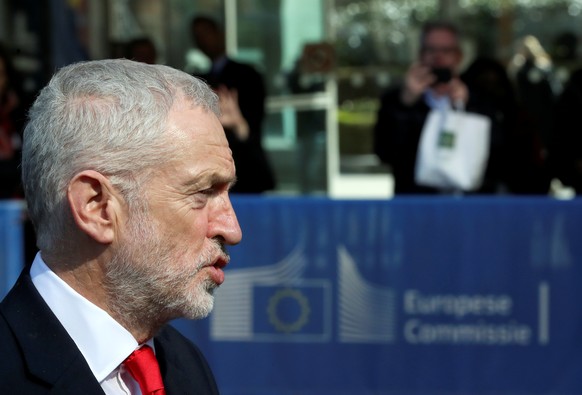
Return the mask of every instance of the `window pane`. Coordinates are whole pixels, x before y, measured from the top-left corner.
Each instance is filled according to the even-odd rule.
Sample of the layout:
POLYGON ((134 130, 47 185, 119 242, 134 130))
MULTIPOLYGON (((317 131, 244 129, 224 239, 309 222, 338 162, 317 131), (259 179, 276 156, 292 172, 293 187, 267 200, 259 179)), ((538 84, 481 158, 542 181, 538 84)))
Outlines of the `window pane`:
POLYGON ((270 159, 277 175, 278 187, 279 192, 308 194, 325 193, 326 189, 326 157, 325 120, 326 114, 325 110, 310 110, 298 111, 291 107, 287 107, 280 111, 274 112, 268 115, 266 120, 264 141, 268 148, 270 159))
POLYGON ((240 60, 254 64, 264 74, 269 96, 293 93, 289 83, 289 75, 302 55, 303 49, 306 44, 318 43, 324 40, 324 19, 322 5, 322 1, 312 0, 258 0, 260 1, 238 2, 238 49, 235 56, 240 60))

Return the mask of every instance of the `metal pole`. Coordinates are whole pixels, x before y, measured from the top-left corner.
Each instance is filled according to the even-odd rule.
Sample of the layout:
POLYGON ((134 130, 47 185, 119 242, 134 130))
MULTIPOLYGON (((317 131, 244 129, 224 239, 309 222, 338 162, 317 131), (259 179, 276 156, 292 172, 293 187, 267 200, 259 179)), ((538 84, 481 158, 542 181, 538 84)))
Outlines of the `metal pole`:
POLYGON ((229 56, 235 56, 238 50, 238 34, 237 23, 238 19, 237 10, 237 0, 225 0, 224 5, 225 6, 224 11, 225 12, 224 19, 224 24, 226 44, 226 51, 229 56))

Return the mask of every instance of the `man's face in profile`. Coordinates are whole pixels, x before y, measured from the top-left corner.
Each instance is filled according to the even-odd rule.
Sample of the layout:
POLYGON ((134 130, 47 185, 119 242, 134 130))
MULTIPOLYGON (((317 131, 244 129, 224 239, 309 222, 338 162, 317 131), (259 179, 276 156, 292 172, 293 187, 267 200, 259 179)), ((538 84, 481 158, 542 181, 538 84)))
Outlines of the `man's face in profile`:
POLYGON ((234 162, 220 122, 215 115, 198 107, 192 107, 190 103, 183 103, 169 113, 169 143, 176 147, 175 155, 156 169, 144 189, 147 207, 129 216, 118 250, 107 269, 107 285, 109 292, 115 293, 122 309, 132 309, 136 316, 151 314, 151 318, 165 321, 179 317, 200 318, 207 316, 213 307, 212 291, 224 281, 223 267, 228 263, 228 257, 224 249, 224 244, 236 244, 241 240, 242 234, 228 196, 228 191, 235 177, 234 162))

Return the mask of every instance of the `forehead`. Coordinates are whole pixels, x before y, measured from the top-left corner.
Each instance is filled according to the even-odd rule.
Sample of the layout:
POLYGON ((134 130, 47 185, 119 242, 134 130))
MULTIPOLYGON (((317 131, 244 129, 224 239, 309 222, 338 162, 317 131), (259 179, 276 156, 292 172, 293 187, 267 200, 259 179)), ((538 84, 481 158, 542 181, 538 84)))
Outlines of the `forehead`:
POLYGON ((434 44, 450 45, 453 44, 453 45, 457 44, 457 38, 455 34, 451 31, 447 29, 441 28, 437 28, 428 32, 425 37, 425 45, 434 44))
POLYGON ((174 107, 170 112, 168 117, 169 143, 173 145, 175 153, 172 158, 169 158, 172 163, 170 167, 175 170, 180 170, 185 174, 195 175, 200 174, 214 174, 223 178, 234 177, 234 167, 231 152, 223 128, 215 114, 198 106, 193 106, 189 103, 181 103, 174 107))
POLYGON ((213 36, 213 37, 220 33, 216 26, 207 21, 198 21, 194 23, 193 27, 193 31, 195 35, 213 36))
POLYGON ((171 138, 178 140, 181 146, 186 143, 196 141, 195 146, 212 143, 219 145, 228 145, 221 123, 213 112, 184 99, 179 99, 173 106, 168 114, 167 125, 171 138))

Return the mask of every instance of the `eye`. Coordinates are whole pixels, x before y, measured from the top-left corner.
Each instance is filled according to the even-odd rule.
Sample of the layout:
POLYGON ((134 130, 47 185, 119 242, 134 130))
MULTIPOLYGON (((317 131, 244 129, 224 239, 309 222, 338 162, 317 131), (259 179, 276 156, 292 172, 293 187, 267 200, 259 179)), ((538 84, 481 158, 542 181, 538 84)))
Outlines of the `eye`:
POLYGON ((230 182, 217 182, 207 186, 209 188, 205 188, 194 191, 191 197, 194 203, 196 208, 200 208, 205 206, 209 200, 215 198, 223 193, 228 191, 231 184, 230 182))
POLYGON ((198 191, 198 193, 207 196, 212 196, 216 194, 217 193, 217 189, 214 187, 210 187, 212 188, 209 188, 198 191))

